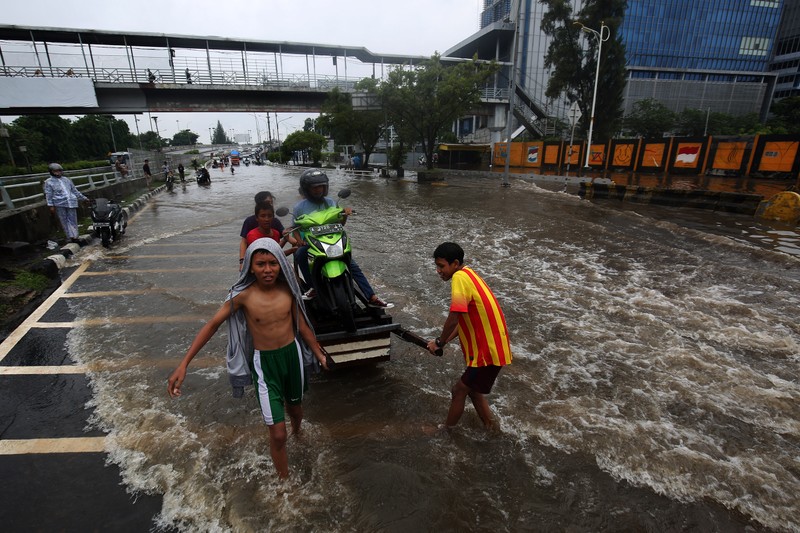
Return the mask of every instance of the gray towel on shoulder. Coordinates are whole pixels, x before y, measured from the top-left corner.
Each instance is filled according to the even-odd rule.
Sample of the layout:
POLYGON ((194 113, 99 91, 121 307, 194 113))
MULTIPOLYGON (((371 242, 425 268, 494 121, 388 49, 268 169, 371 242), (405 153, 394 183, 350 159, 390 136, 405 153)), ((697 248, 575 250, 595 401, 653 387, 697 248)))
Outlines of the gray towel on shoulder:
MULTIPOLYGON (((243 309, 241 309, 230 314, 227 321, 229 330, 227 353, 227 368, 234 397, 241 397, 243 393, 243 387, 252 384, 251 363, 254 351, 252 338, 248 329, 243 309)), ((295 310, 300 311, 313 332, 313 328, 309 319, 303 302, 300 288, 293 271, 282 249, 275 240, 268 238, 260 238, 249 245, 245 254, 242 271, 238 280, 231 288, 225 302, 229 301, 249 286, 255 281, 255 277, 250 271, 251 256, 257 250, 266 250, 278 259, 284 277, 287 281, 295 301, 295 310)), ((295 323, 295 333, 301 347, 306 372, 319 372, 320 368, 319 364, 312 352, 300 335, 298 327, 295 323)))

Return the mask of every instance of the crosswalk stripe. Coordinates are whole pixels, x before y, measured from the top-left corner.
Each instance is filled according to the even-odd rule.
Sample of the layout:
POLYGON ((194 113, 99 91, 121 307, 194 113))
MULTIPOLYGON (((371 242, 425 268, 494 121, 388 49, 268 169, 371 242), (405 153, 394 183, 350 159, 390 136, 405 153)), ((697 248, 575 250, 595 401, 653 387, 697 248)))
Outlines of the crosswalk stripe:
POLYGON ((83 365, 61 365, 59 366, 0 366, 0 375, 49 375, 72 374, 85 374, 87 371, 87 367, 83 365))
POLYGON ((39 322, 30 325, 30 328, 50 329, 59 328, 89 327, 106 325, 121 324, 137 324, 170 323, 201 322, 209 320, 207 316, 193 315, 183 315, 179 316, 154 316, 132 317, 103 317, 83 319, 67 322, 39 322))
POLYGON ((55 453, 80 453, 105 452, 105 437, 76 437, 74 438, 25 439, 6 439, 0 440, 0 455, 52 454, 55 453))

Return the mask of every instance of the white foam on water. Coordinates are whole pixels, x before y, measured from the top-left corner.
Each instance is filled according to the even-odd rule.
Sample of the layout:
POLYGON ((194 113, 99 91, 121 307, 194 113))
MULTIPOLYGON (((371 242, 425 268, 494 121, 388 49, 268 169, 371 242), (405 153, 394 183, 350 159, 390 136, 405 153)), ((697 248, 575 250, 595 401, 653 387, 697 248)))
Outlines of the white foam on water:
MULTIPOLYGON (((495 191, 476 196, 474 189, 448 208, 443 196, 414 199, 419 215, 411 225, 398 223, 414 216, 403 201, 408 192, 383 202, 370 197, 376 208, 364 215, 365 225, 351 234, 367 241, 377 232, 385 239, 356 257, 369 277, 374 270, 377 286, 403 303, 391 312, 397 321, 425 336, 438 336, 449 304, 450 288, 436 277, 430 254, 437 243, 450 239, 464 244, 468 262, 487 282, 502 303, 511 332, 515 362, 501 373, 490 403, 503 432, 530 468, 532 484, 546 486, 562 481, 537 456, 541 447, 595 458, 597 465, 615 478, 680 501, 712 500, 776 529, 800 530, 797 469, 800 428, 800 386, 795 375, 800 352, 798 260, 737 239, 698 231, 521 185, 512 194, 525 196, 507 213, 490 207, 495 191), (400 229, 385 238, 387 224, 400 229), (399 269, 391 273, 387 259, 399 269)), ((382 405, 358 406, 358 395, 368 392, 345 390, 331 402, 343 410, 355 403, 350 420, 309 421, 305 442, 289 441, 291 481, 277 484, 268 452, 266 432, 250 392, 241 400, 231 400, 223 369, 224 338, 205 348, 218 365, 191 368, 181 400, 166 398, 166 377, 196 332, 173 331, 168 355, 152 337, 167 334, 166 330, 111 327, 72 331, 69 349, 92 367, 94 425, 110 431, 111 455, 131 489, 165 494, 161 524, 179 524, 185 530, 356 530, 364 517, 357 490, 340 482, 347 439, 375 442, 374 453, 388 446, 409 446, 409 471, 416 456, 424 456, 426 468, 447 476, 474 463, 477 451, 493 440, 477 432, 474 411, 467 412, 453 436, 420 444, 414 440, 420 420, 439 420, 446 412, 450 386, 463 369, 463 360, 448 347, 447 360, 409 355, 352 384, 368 387, 395 386, 408 413, 399 421, 382 405), (114 370, 114 363, 128 358, 142 362, 114 370), (386 416, 376 422, 369 419, 373 410, 386 416), (337 509, 324 509, 333 500, 337 509)), ((309 411, 326 409, 323 400, 315 398, 309 411)), ((383 464, 367 453, 362 461, 383 464)), ((359 469, 358 460, 350 457, 349 467, 359 469)), ((446 194, 458 195, 455 185, 446 194)))

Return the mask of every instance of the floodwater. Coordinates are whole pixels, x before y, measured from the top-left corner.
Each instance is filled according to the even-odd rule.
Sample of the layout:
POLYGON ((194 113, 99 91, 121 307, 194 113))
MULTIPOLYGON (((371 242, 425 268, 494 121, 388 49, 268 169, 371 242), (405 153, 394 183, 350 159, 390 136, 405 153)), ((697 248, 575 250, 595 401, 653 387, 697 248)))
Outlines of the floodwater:
POLYGON ((458 428, 449 437, 432 434, 447 412, 450 387, 464 369, 460 351, 450 345, 441 359, 394 338, 390 363, 316 377, 305 401, 304 436, 289 441, 290 481, 278 483, 269 457, 267 436, 252 389, 240 400, 231 397, 224 368, 225 327, 193 362, 180 400, 167 397, 166 379, 205 320, 217 309, 237 275, 238 232, 258 190, 272 190, 281 205, 291 206, 297 198, 298 171, 253 166, 239 169, 234 177, 216 170, 208 190, 193 184, 159 196, 134 218, 123 241, 111 251, 95 250, 93 264, 70 291, 130 291, 122 295, 69 299, 79 318, 108 318, 108 324, 76 327, 69 340, 74 357, 92 369, 96 426, 109 431, 110 458, 120 466, 129 490, 165 494, 160 524, 193 531, 800 531, 800 235, 792 228, 774 228, 740 215, 590 202, 519 179, 502 189, 497 181, 461 179, 435 185, 331 173, 331 194, 346 186, 354 191, 346 203, 358 212, 347 223, 357 259, 380 295, 398 305, 391 313, 397 322, 427 337, 437 336, 447 312, 449 285, 437 277, 430 254, 441 241, 454 240, 465 248, 468 263, 484 276, 505 309, 515 361, 501 373, 489 401, 502 430, 486 434, 470 404, 458 428))

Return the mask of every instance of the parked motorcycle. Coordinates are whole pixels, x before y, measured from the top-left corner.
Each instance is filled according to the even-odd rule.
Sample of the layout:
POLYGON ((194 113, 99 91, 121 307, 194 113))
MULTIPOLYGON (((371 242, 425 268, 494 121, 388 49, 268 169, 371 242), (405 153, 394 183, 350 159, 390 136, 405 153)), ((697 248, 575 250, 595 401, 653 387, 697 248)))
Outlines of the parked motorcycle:
MULTIPOLYGON (((316 291, 316 297, 308 303, 313 313, 321 313, 335 318, 347 332, 356 332, 356 314, 371 311, 367 306, 367 300, 354 282, 350 270, 351 246, 343 224, 343 208, 336 206, 298 217, 295 221, 295 226, 287 231, 299 231, 303 239, 309 247, 308 252, 309 267, 316 291), (358 305, 359 300, 364 307, 358 305)), ((310 280, 302 280, 298 273, 304 291, 312 287, 310 280)), ((339 198, 349 197, 350 191, 346 189, 339 192, 339 198)), ((289 210, 283 207, 277 213, 280 217, 289 210)), ((298 265, 294 268, 299 271, 298 265)))
POLYGON ((98 198, 92 201, 91 209, 92 227, 95 234, 99 236, 104 247, 109 247, 111 243, 119 240, 125 232, 127 225, 127 214, 117 202, 111 199, 102 198, 98 198))

